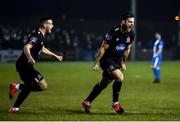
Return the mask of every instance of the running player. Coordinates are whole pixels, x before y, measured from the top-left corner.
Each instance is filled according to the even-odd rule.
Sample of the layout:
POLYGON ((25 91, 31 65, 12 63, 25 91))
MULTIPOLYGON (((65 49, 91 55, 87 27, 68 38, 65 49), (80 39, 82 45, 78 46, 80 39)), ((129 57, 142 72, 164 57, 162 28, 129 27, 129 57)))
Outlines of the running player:
POLYGON ((45 36, 46 33, 51 33, 53 26, 54 28, 53 21, 50 17, 42 17, 40 20, 40 24, 38 28, 34 30, 30 33, 24 46, 23 51, 21 55, 16 62, 16 69, 21 79, 24 83, 25 84, 20 84, 14 83, 10 84, 9 96, 11 100, 13 96, 14 96, 18 89, 22 91, 19 94, 17 99, 12 108, 9 109, 9 112, 14 113, 14 112, 18 112, 20 106, 28 96, 29 95, 31 91, 43 91, 47 89, 47 82, 40 73, 36 70, 35 70, 33 66, 36 62, 39 57, 40 54, 42 53, 49 56, 56 58, 57 60, 62 61, 63 57, 55 54, 49 50, 44 46, 45 36))
POLYGON ((124 111, 119 102, 119 97, 122 84, 124 77, 122 71, 126 70, 126 67, 125 62, 127 59, 130 52, 132 41, 133 43, 134 37, 134 31, 132 30, 135 21, 134 16, 131 12, 127 12, 123 14, 122 13, 121 20, 119 26, 115 27, 109 32, 106 34, 101 46, 97 54, 93 70, 97 71, 99 68, 99 64, 103 72, 101 81, 96 84, 89 95, 82 103, 83 108, 84 108, 86 113, 90 113, 90 110, 91 104, 96 97, 100 94, 103 89, 107 87, 107 85, 113 81, 114 81, 112 86, 113 88, 113 95, 112 106, 114 110, 118 113, 122 113, 124 111))

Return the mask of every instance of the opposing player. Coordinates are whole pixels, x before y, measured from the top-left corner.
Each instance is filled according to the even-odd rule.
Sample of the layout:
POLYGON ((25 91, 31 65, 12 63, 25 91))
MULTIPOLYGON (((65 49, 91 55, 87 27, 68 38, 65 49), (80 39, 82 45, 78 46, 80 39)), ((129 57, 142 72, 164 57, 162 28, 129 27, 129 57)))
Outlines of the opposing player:
POLYGON ((36 70, 35 70, 33 66, 36 62, 39 57, 40 54, 42 53, 49 56, 53 57, 60 61, 62 61, 63 57, 55 54, 49 50, 44 46, 45 36, 46 33, 51 33, 53 26, 54 28, 53 21, 50 17, 42 17, 40 20, 40 24, 38 28, 34 30, 30 33, 24 46, 23 51, 21 55, 16 62, 16 69, 21 79, 24 83, 25 84, 20 84, 14 83, 10 84, 9 96, 11 100, 13 96, 14 96, 18 89, 22 91, 19 94, 17 99, 12 108, 9 109, 9 112, 14 113, 14 112, 18 112, 20 106, 26 98, 27 98, 31 91, 43 91, 47 89, 47 82, 40 73, 36 70))
POLYGON ((115 27, 109 32, 106 34, 101 46, 97 54, 93 70, 97 71, 99 68, 99 63, 103 72, 101 81, 96 84, 89 95, 82 103, 82 105, 86 113, 90 113, 90 110, 91 104, 96 97, 100 94, 103 89, 107 87, 107 85, 113 81, 114 81, 113 86, 113 95, 112 106, 114 110, 118 113, 122 113, 124 111, 119 102, 119 97, 122 84, 124 77, 122 71, 126 70, 126 67, 125 62, 127 59, 130 52, 132 41, 133 43, 134 37, 134 33, 132 29, 135 21, 134 16, 131 12, 127 12, 123 14, 122 13, 121 20, 119 26, 115 27))
POLYGON ((156 83, 160 83, 160 65, 162 60, 163 46, 163 39, 162 41, 160 33, 155 33, 155 39, 156 39, 154 43, 153 50, 152 66, 152 68, 155 78, 153 82, 156 83))

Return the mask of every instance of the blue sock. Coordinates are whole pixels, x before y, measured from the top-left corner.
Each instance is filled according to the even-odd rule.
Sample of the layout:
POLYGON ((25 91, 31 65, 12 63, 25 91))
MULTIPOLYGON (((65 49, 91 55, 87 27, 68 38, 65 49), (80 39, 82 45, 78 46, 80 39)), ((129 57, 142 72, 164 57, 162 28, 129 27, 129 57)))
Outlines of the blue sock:
POLYGON ((157 72, 156 78, 160 80, 160 70, 155 71, 157 72))
POLYGON ((153 71, 155 78, 160 80, 160 70, 156 69, 153 69, 153 71))

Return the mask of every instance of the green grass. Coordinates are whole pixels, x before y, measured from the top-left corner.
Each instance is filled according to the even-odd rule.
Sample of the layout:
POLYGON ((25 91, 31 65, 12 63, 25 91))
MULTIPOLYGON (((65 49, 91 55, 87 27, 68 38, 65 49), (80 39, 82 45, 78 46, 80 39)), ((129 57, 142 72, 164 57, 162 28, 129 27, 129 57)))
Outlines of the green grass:
POLYGON ((9 64, 0 64, 0 121, 5 120, 82 120, 87 121, 92 120, 114 120, 118 121, 123 120, 161 120, 159 121, 168 120, 180 120, 180 73, 179 75, 180 62, 167 62, 163 61, 161 69, 161 73, 162 79, 160 84, 152 84, 153 76, 150 66, 150 62, 128 62, 127 67, 129 68, 124 72, 125 78, 122 88, 120 101, 126 112, 122 114, 116 114, 111 107, 112 97, 112 84, 109 85, 97 98, 92 105, 92 114, 84 114, 81 104, 82 100, 87 97, 95 83, 101 79, 101 72, 94 72, 91 70, 92 66, 92 62, 68 62, 58 63, 54 62, 46 63, 39 63, 34 66, 42 73, 44 77, 47 81, 49 85, 48 90, 43 92, 32 92, 26 100, 22 105, 19 113, 13 114, 6 112, 15 100, 11 101, 8 100, 8 84, 13 80, 21 82, 15 70, 15 64, 7 63, 9 64))

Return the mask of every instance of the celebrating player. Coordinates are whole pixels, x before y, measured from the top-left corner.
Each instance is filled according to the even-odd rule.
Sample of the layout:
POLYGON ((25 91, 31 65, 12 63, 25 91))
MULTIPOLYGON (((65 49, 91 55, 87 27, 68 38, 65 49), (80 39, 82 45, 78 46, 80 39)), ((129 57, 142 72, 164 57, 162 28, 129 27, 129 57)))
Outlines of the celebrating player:
POLYGON ((53 21, 50 17, 42 17, 40 20, 40 24, 38 28, 34 30, 30 33, 24 46, 23 51, 21 55, 16 62, 16 69, 21 79, 24 83, 25 84, 20 84, 14 83, 10 84, 10 87, 9 96, 11 100, 13 96, 14 96, 17 91, 17 90, 21 90, 15 103, 12 108, 9 109, 9 112, 14 113, 14 112, 18 112, 20 106, 26 98, 27 98, 31 91, 43 91, 47 89, 47 83, 46 81, 40 73, 36 70, 35 70, 33 66, 36 62, 39 57, 40 54, 42 53, 49 56, 53 57, 59 60, 60 61, 62 61, 63 57, 55 54, 49 50, 44 46, 45 36, 46 33, 51 33, 53 26, 54 28, 53 21))
POLYGON ((86 113, 90 113, 90 109, 92 101, 100 94, 103 89, 107 87, 107 85, 113 81, 114 81, 113 86, 113 101, 112 106, 114 110, 118 113, 122 113, 124 111, 119 102, 119 96, 122 84, 122 82, 124 78, 122 71, 126 70, 126 67, 125 62, 127 59, 130 52, 131 45, 134 39, 134 33, 132 29, 135 21, 134 16, 131 12, 127 12, 123 14, 122 13, 120 24, 119 26, 115 27, 109 32, 106 34, 101 46, 97 54, 93 70, 97 71, 99 68, 99 63, 103 72, 101 81, 96 84, 89 95, 82 103, 83 108, 84 108, 86 113))

